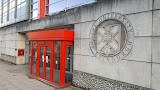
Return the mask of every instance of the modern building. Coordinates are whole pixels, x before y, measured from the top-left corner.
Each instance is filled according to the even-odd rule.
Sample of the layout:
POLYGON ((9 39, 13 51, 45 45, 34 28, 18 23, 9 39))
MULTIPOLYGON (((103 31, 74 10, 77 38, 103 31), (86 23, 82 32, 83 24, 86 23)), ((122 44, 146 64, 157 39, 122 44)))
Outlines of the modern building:
POLYGON ((30 64, 30 75, 39 79, 60 87, 64 87, 69 85, 73 85, 84 89, 99 90, 159 90, 160 88, 160 38, 160 1, 158 0, 0 0, 0 59, 10 62, 17 65, 22 64, 30 64))

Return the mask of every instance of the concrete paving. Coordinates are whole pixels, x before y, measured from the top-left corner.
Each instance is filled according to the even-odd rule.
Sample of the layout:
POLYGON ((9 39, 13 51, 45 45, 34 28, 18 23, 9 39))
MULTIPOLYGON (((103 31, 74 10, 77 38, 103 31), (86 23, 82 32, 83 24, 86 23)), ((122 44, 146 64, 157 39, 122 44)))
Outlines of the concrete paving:
POLYGON ((29 65, 14 65, 4 61, 0 60, 0 90, 82 90, 72 86, 66 88, 60 89, 57 88, 44 83, 38 80, 34 79, 28 77, 29 71, 29 65))

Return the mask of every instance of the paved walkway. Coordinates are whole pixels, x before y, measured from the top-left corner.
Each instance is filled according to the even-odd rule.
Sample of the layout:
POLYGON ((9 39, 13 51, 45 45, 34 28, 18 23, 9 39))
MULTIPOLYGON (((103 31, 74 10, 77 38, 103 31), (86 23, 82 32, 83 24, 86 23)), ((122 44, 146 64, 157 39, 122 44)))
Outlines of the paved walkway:
POLYGON ((72 87, 69 87, 61 89, 57 89, 52 86, 50 86, 42 82, 35 79, 32 79, 27 76, 27 75, 29 72, 29 65, 14 65, 7 62, 5 62, 1 60, 0 61, 0 90, 80 90, 80 89, 70 86, 72 87))

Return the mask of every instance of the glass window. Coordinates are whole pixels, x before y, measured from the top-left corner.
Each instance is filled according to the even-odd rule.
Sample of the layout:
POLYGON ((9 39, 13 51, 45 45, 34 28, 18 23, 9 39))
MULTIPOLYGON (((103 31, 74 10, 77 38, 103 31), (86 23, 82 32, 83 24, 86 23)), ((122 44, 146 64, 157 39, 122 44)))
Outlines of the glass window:
POLYGON ((0 17, 1 15, 1 6, 0 8, 0 17))
POLYGON ((57 3, 55 2, 65 1, 63 0, 49 0, 49 3, 52 4, 57 3))
POLYGON ((34 19, 38 19, 38 0, 32 0, 31 9, 31 18, 34 19))
POLYGON ((2 5, 2 1, 0 1, 0 15, 1 13, 2 5))
POLYGON ((38 17, 38 10, 34 10, 33 12, 32 10, 32 18, 34 19, 38 17))
POLYGON ((2 5, 2 0, 0 2, 0 8, 2 5))
POLYGON ((26 6, 26 2, 22 2, 24 3, 21 3, 21 7, 26 6))
POLYGON ((7 4, 4 4, 3 9, 3 13, 7 12, 7 4))
POLYGON ((3 5, 5 2, 6 4, 8 0, 3 0, 3 5))
POLYGON ((57 3, 50 4, 49 9, 49 14, 55 13, 56 12, 63 11, 65 8, 65 2, 66 4, 65 0, 61 0, 60 2, 55 2, 57 3))
POLYGON ((21 0, 17 0, 17 4, 18 6, 21 2, 21 0))
POLYGON ((14 18, 15 12, 10 12, 9 15, 9 20, 15 19, 14 18))
POLYGON ((91 3, 97 1, 95 0, 49 0, 49 14, 51 14, 57 12, 65 10, 63 9, 67 9, 71 8, 85 4, 91 3))
POLYGON ((32 0, 32 3, 38 2, 38 0, 32 0))
POLYGON ((26 2, 26 0, 21 0, 21 3, 26 2))
POLYGON ((3 16, 3 22, 4 24, 7 20, 7 13, 4 13, 3 16))
POLYGON ((27 4, 26 0, 18 0, 17 3, 18 3, 17 10, 17 18, 20 19, 21 18, 22 19, 26 19, 21 17, 23 17, 27 15, 27 5, 25 4, 27 4))
POLYGON ((20 16, 20 9, 17 9, 17 18, 21 17, 20 16))
POLYGON ((22 6, 24 7, 21 7, 21 16, 26 15, 27 14, 26 10, 26 6, 22 6))
POLYGON ((29 9, 27 3, 27 1, 30 1, 28 0, 0 0, 0 22, 5 23, 1 25, 4 25, 2 26, 6 25, 20 21, 25 20, 29 17, 26 16, 28 15, 27 13, 27 9, 29 9), (3 3, 1 2, 3 1, 3 3), (17 3, 15 2, 17 1, 17 3))
POLYGON ((3 5, 3 10, 2 14, 3 18, 2 22, 5 23, 6 23, 7 19, 7 14, 8 4, 8 0, 3 0, 3 4, 2 7, 3 5))
POLYGON ((36 3, 31 6, 32 8, 32 10, 34 10, 38 8, 38 3, 36 3))
POLYGON ((11 9, 15 7, 15 0, 11 0, 13 1, 10 1, 9 9, 11 9))
POLYGON ((67 0, 67 8, 69 8, 77 6, 84 4, 90 3, 96 1, 94 0, 67 0))
POLYGON ((2 18, 0 14, 0 24, 1 22, 1 18, 2 18))
POLYGON ((9 20, 10 20, 14 19, 15 15, 15 0, 10 0, 9 9, 9 20))

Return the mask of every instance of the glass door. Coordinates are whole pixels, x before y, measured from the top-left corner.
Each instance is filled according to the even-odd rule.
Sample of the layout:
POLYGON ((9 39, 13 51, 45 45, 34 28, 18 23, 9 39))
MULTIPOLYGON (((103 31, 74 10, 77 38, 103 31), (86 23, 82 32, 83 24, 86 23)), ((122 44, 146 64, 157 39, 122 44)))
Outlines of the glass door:
POLYGON ((51 47, 53 46, 47 46, 45 47, 46 49, 45 48, 46 52, 44 53, 46 53, 45 57, 46 63, 45 61, 46 65, 46 79, 50 80, 51 74, 50 76, 51 66, 50 68, 51 64, 50 66, 51 62, 51 55, 52 57, 51 52, 54 52, 52 51, 51 51, 51 47))
POLYGON ((30 67, 30 74, 32 75, 36 75, 36 70, 37 56, 37 42, 36 41, 32 41, 31 45, 30 58, 30 64, 31 62, 30 67))
POLYGON ((44 67, 45 69, 44 64, 44 48, 46 48, 42 45, 40 45, 40 55, 39 68, 39 75, 40 77, 44 77, 44 67))
POLYGON ((72 82, 72 78, 73 68, 73 56, 74 52, 72 51, 74 51, 73 46, 73 42, 67 42, 66 45, 66 55, 65 59, 66 63, 65 68, 65 81, 66 83, 71 82, 72 82))
POLYGON ((53 65, 54 63, 53 67, 54 65, 53 70, 53 82, 57 84, 62 87, 64 87, 70 85, 72 81, 73 64, 73 42, 63 41, 54 41, 54 54, 53 65))
POLYGON ((31 61, 32 59, 31 68, 32 66, 31 70, 34 75, 36 75, 36 77, 39 77, 45 80, 47 80, 61 87, 64 87, 70 85, 72 81, 73 65, 73 42, 63 41, 38 41, 34 43, 32 43, 32 50, 31 61))
POLYGON ((51 75, 53 72, 51 70, 51 66, 54 64, 51 64, 51 62, 53 58, 52 59, 53 55, 53 42, 45 41, 41 42, 38 42, 38 51, 39 49, 38 54, 38 60, 39 62, 37 66, 38 66, 39 72, 38 71, 39 75, 38 76, 46 80, 50 81, 51 79, 51 75))
POLYGON ((61 42, 59 41, 55 41, 54 44, 54 62, 53 73, 54 73, 53 77, 53 81, 59 84, 60 82, 60 61, 61 55, 60 57, 61 53, 61 49, 60 51, 61 46, 61 42))

